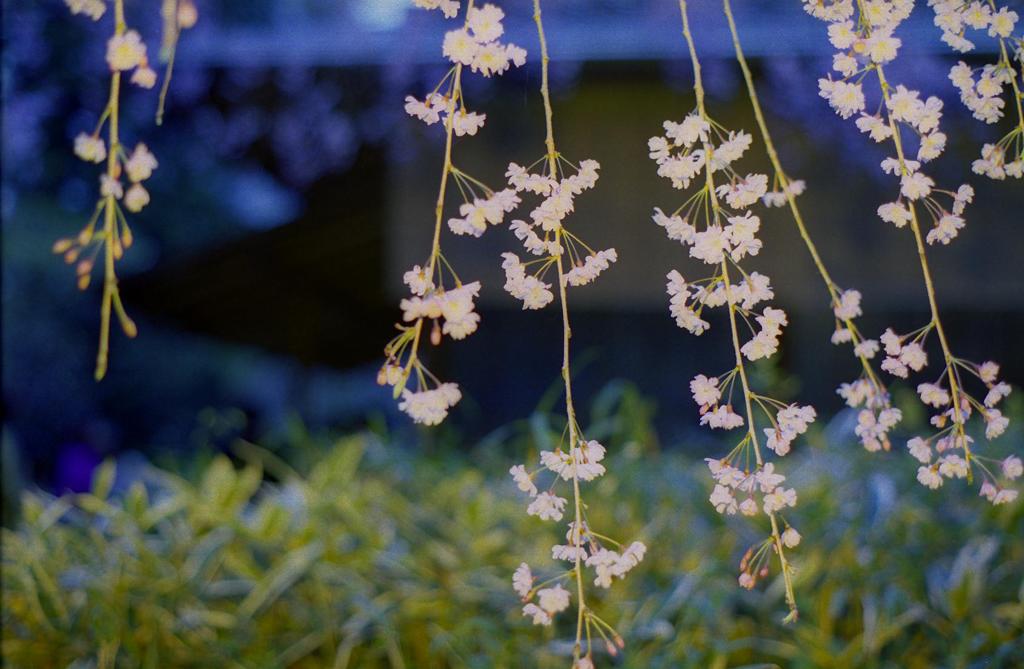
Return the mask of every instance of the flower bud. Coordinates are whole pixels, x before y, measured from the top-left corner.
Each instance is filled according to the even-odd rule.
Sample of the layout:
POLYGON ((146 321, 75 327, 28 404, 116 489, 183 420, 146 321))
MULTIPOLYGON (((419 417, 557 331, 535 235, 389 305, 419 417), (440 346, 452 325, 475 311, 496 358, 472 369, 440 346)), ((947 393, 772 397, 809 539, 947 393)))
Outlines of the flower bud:
POLYGON ((126 316, 123 316, 121 319, 122 328, 126 336, 130 338, 135 338, 138 333, 137 327, 133 321, 126 316))
POLYGON ((184 0, 178 4, 177 21, 180 29, 188 29, 193 27, 196 23, 198 19, 198 12, 194 3, 190 0, 184 0))

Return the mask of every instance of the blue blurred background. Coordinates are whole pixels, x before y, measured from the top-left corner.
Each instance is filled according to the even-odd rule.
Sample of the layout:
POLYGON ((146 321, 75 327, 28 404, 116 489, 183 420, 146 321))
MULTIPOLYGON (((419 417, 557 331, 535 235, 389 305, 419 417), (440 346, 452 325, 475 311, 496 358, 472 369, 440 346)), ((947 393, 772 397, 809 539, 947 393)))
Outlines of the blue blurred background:
MULTIPOLYGON (((72 156, 72 137, 94 126, 108 91, 103 51, 110 24, 71 16, 58 0, 5 0, 3 71, 3 378, 5 466, 52 490, 83 490, 100 459, 132 449, 156 460, 242 437, 265 438, 299 420, 313 431, 389 424, 400 439, 415 434, 374 380, 381 350, 397 317, 401 274, 427 250, 441 148, 439 135, 403 114, 403 97, 429 91, 444 72, 439 45, 445 24, 438 13, 417 11, 405 0, 267 0, 199 2, 200 23, 182 37, 165 124, 154 127, 155 93, 133 89, 123 96, 124 140, 147 142, 161 164, 150 184, 152 204, 133 220, 137 242, 119 266, 126 303, 141 332, 134 342, 113 334, 111 371, 102 383, 92 381, 100 294, 76 291, 73 272, 49 252, 54 239, 77 232, 94 205, 96 170, 72 156)), ((676 3, 651 0, 565 0, 546 9, 560 149, 573 159, 596 158, 603 166, 598 188, 580 201, 576 226, 595 247, 617 247, 621 260, 601 283, 575 292, 572 310, 582 407, 611 379, 627 380, 656 402, 656 423, 665 441, 699 443, 686 379, 727 364, 729 352, 715 336, 696 339, 675 328, 668 314, 663 275, 692 265, 648 217, 653 206, 676 206, 679 195, 657 180, 645 140, 693 106, 676 3)), ((821 26, 792 2, 758 2, 737 7, 740 27, 788 171, 810 183, 804 202, 810 228, 838 282, 865 293, 864 330, 875 335, 889 325, 912 330, 926 320, 925 299, 909 235, 880 223, 873 211, 893 193, 877 166, 885 153, 835 116, 817 96, 816 79, 830 68, 831 51, 821 26)), ((955 348, 968 359, 999 359, 1010 382, 1024 378, 1019 342, 1024 335, 1023 190, 1018 182, 994 183, 968 173, 981 146, 1006 132, 969 119, 945 75, 955 58, 943 49, 924 7, 900 31, 906 45, 890 77, 945 98, 950 151, 936 164, 937 179, 953 187, 967 179, 979 192, 960 239, 931 253, 955 348)), ((482 240, 445 239, 446 253, 462 275, 483 280, 482 327, 471 339, 431 352, 431 369, 462 384, 466 396, 446 428, 474 437, 528 414, 557 379, 559 323, 557 313, 523 313, 500 289, 499 253, 515 246, 505 230, 492 230, 482 240)), ((752 264, 772 276, 779 303, 792 313, 780 366, 793 376, 785 392, 831 415, 842 407, 831 389, 857 372, 848 351, 828 346, 831 320, 823 287, 784 209, 766 214, 766 249, 752 264)), ((508 161, 530 162, 542 152, 536 41, 527 2, 504 2, 509 38, 531 52, 528 66, 494 81, 469 77, 466 98, 489 118, 481 134, 457 143, 458 162, 483 181, 497 186, 508 161)), ((693 8, 715 118, 730 128, 754 128, 717 2, 693 8)), ((128 19, 154 47, 160 29, 156 8, 128 0, 128 19)), ((754 148, 751 170, 766 163, 754 148)))

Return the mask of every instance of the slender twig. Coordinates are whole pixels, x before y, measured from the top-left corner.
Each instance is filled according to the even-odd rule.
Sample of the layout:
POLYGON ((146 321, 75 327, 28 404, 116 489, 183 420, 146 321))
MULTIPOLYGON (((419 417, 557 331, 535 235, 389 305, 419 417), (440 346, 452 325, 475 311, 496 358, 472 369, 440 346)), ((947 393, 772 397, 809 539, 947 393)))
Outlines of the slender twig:
MULTIPOLYGON (((753 448, 756 462, 759 468, 763 464, 763 460, 755 428, 752 401, 753 394, 750 388, 741 349, 736 316, 737 306, 732 295, 728 263, 723 259, 721 266, 722 275, 725 286, 732 339, 737 369, 743 390, 748 438, 753 448)), ((792 568, 786 557, 778 522, 775 513, 769 513, 772 531, 772 538, 779 560, 785 587, 785 596, 790 612, 786 618, 787 622, 797 619, 798 611, 792 581, 792 568)), ((692 62, 697 107, 700 118, 707 119, 707 115, 701 69, 689 23, 686 0, 679 0, 683 26, 683 34, 687 44, 692 62)), ((709 142, 705 142, 705 188, 708 194, 712 215, 716 221, 720 218, 721 212, 714 185, 712 165, 713 148, 709 142)))
MULTIPOLYGON (((572 393, 570 362, 570 349, 571 329, 569 317, 566 285, 562 254, 559 253, 556 260, 563 331, 562 346, 563 357, 561 373, 565 389, 565 401, 570 453, 576 448, 578 439, 572 393)), ((574 662, 578 663, 581 657, 586 606, 580 550, 582 540, 583 514, 579 480, 576 466, 573 470, 574 521, 573 544, 577 548, 575 558, 575 577, 577 588, 578 606, 575 643, 573 652, 574 662)), ((537 29, 541 52, 542 81, 541 90, 545 114, 547 159, 551 176, 556 179, 558 154, 556 150, 553 127, 553 113, 550 99, 549 76, 549 57, 542 19, 540 0, 533 0, 534 12, 533 16, 537 29)), ((565 232, 560 226, 555 235, 555 242, 561 247, 565 232)))
MULTIPOLYGON (((742 72, 749 98, 762 139, 779 184, 785 196, 795 224, 802 239, 829 293, 833 306, 837 307, 840 303, 839 289, 826 267, 815 244, 811 238, 796 200, 795 194, 791 192, 789 179, 783 168, 767 125, 749 66, 743 52, 732 10, 730 0, 723 0, 723 8, 729 25, 737 61, 742 72)), ((872 364, 856 347, 864 340, 851 318, 841 318, 843 324, 850 333, 853 347, 867 378, 881 394, 885 394, 885 386, 877 375, 872 364)))
MULTIPOLYGON (((115 270, 115 256, 120 256, 121 248, 117 236, 117 201, 113 192, 105 196, 103 232, 104 258, 104 281, 101 308, 101 321, 99 341, 94 376, 97 381, 103 380, 108 367, 111 311, 116 306, 119 318, 127 335, 133 337, 136 332, 134 324, 125 314, 119 295, 115 270)), ((111 75, 110 94, 107 109, 109 113, 108 139, 107 176, 112 182, 119 179, 121 170, 119 160, 121 149, 119 138, 119 107, 121 72, 115 69, 111 75)), ((114 0, 115 37, 121 37, 126 31, 123 0, 114 0)))

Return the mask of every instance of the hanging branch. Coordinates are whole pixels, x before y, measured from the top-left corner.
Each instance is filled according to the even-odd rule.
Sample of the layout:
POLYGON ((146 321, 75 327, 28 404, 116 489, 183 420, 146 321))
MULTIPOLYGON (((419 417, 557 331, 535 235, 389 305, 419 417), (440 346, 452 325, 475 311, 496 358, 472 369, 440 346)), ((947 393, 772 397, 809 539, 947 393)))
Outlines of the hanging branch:
POLYGON ((597 183, 599 164, 593 160, 582 160, 578 165, 563 157, 556 148, 549 82, 549 56, 539 0, 534 0, 534 18, 540 43, 542 76, 541 91, 545 115, 546 154, 526 169, 512 162, 507 173, 511 186, 518 192, 532 192, 545 198, 530 214, 532 221, 514 220, 510 227, 536 259, 523 263, 515 253, 504 253, 505 289, 523 302, 523 309, 540 309, 555 300, 550 286, 543 278, 554 267, 562 318, 562 379, 564 384, 566 427, 557 450, 540 453, 540 468, 530 473, 523 464, 509 469, 520 490, 532 497, 527 512, 544 520, 562 521, 567 500, 552 493, 559 479, 572 484, 572 520, 568 523, 567 544, 552 547, 553 559, 569 561, 573 566, 536 585, 530 566, 523 562, 513 575, 513 586, 524 602, 523 613, 538 625, 551 625, 556 614, 570 607, 570 593, 560 584, 565 580, 574 581, 577 601, 573 661, 573 669, 593 669, 594 635, 601 637, 608 653, 615 656, 625 643, 620 634, 587 605, 584 566, 594 569, 594 586, 609 588, 615 577, 622 578, 644 558, 646 546, 637 540, 627 546, 595 530, 587 516, 588 505, 583 500, 580 482, 588 482, 604 474, 605 446, 583 436, 573 403, 570 350, 571 330, 567 288, 588 284, 618 259, 615 249, 596 251, 566 227, 565 219, 574 210, 574 198, 597 183), (540 493, 534 481, 545 469, 556 475, 548 490, 540 493), (538 174, 529 172, 540 166, 538 174))
MULTIPOLYGON (((123 0, 113 0, 114 33, 107 43, 106 59, 111 71, 110 90, 107 104, 92 134, 81 133, 75 138, 74 152, 82 160, 99 164, 106 162, 106 168, 100 179, 100 196, 92 216, 76 237, 60 239, 54 244, 53 251, 62 255, 68 264, 76 264, 79 289, 84 290, 89 286, 96 263, 101 253, 104 279, 101 306, 101 322, 95 373, 97 382, 105 376, 108 367, 111 312, 116 315, 124 333, 129 337, 137 336, 137 328, 126 312, 118 289, 115 265, 132 243, 133 237, 124 210, 137 214, 150 202, 150 195, 141 183, 150 178, 158 163, 145 144, 138 143, 129 155, 121 141, 119 127, 122 75, 131 72, 130 82, 148 90, 155 85, 156 74, 149 65, 146 47, 137 31, 128 29, 125 19, 123 0), (130 184, 126 191, 121 179, 125 174, 130 184), (105 126, 107 130, 106 143, 100 135, 105 126)), ((83 14, 97 22, 106 12, 107 4, 102 0, 65 0, 72 14, 83 14)))
POLYGON ((831 340, 835 344, 850 343, 862 369, 860 376, 853 383, 842 383, 838 391, 851 407, 863 407, 858 416, 857 433, 867 451, 890 450, 888 432, 901 420, 901 411, 890 405, 890 396, 872 361, 878 351, 878 342, 864 337, 854 320, 861 315, 861 293, 856 290, 843 290, 832 279, 806 226, 796 198, 805 188, 803 181, 791 181, 783 168, 767 125, 749 66, 743 53, 741 43, 729 0, 723 0, 723 9, 729 26, 737 61, 741 69, 749 98, 760 134, 774 171, 774 180, 779 190, 767 193, 761 200, 768 206, 780 206, 787 204, 799 233, 828 291, 837 325, 831 340))
POLYGON ((666 230, 669 238, 689 248, 689 255, 714 268, 712 276, 689 282, 675 269, 667 275, 670 310, 679 326, 698 336, 711 327, 702 317, 704 308, 727 307, 734 366, 719 376, 697 375, 689 384, 704 426, 728 430, 746 426, 743 437, 724 458, 706 460, 716 484, 709 500, 720 514, 767 517, 767 537, 748 548, 739 565, 739 584, 748 589, 770 573, 769 563, 773 554, 781 571, 788 613, 784 622, 794 621, 799 616, 793 583, 794 568, 785 551, 799 545, 801 537, 782 514, 797 503, 797 491, 782 485, 786 477, 775 472, 775 462, 768 462, 762 445, 782 458, 817 416, 813 407, 787 404, 753 390, 746 364, 775 355, 787 318, 783 310, 767 306, 757 313, 754 307, 775 297, 768 276, 744 270, 741 259, 761 253, 763 244, 757 236, 761 220, 748 209, 767 195, 768 177, 763 174, 740 175, 733 166, 753 143, 749 133, 730 131, 711 118, 707 112, 701 66, 692 34, 685 0, 679 2, 683 34, 690 56, 694 74, 695 109, 680 123, 665 121, 665 136, 652 137, 648 143, 650 156, 658 165, 658 174, 670 180, 675 189, 687 190, 693 182, 704 183, 668 216, 656 207, 653 221, 666 230), (766 441, 762 444, 758 432, 758 417, 770 426, 761 428, 766 441), (733 408, 733 394, 740 394, 742 414, 733 408), (753 337, 742 343, 740 322, 753 337))
MULTIPOLYGON (((495 192, 453 164, 453 137, 476 134, 485 121, 487 115, 468 111, 463 97, 462 76, 466 67, 487 77, 505 72, 511 65, 520 66, 525 62, 526 51, 512 44, 498 42, 504 31, 502 10, 489 2, 478 9, 468 0, 463 27, 445 33, 443 53, 454 65, 423 101, 407 95, 405 111, 428 125, 443 121, 445 144, 441 178, 434 213, 434 227, 430 253, 423 266, 417 265, 403 275, 412 295, 400 302, 404 323, 395 325, 399 332, 385 347, 385 362, 378 375, 378 384, 392 386, 395 399, 401 398, 399 408, 420 424, 438 425, 462 396, 458 384, 441 381, 421 362, 420 349, 425 327, 430 327, 430 342, 439 346, 443 335, 459 341, 476 331, 480 318, 475 311, 474 301, 480 290, 480 282, 463 283, 442 252, 441 243, 445 201, 450 181, 454 181, 463 199, 459 218, 450 218, 447 224, 454 234, 480 237, 489 224, 496 225, 520 202, 513 189, 495 192), (410 378, 415 389, 409 390, 410 378)), ((416 0, 417 5, 426 9, 440 9, 447 19, 457 17, 460 3, 453 0, 416 0)))
POLYGON ((954 355, 939 311, 933 275, 924 244, 949 244, 966 224, 962 215, 974 196, 973 188, 965 183, 955 191, 943 190, 922 169, 922 165, 940 156, 946 146, 946 135, 939 130, 942 102, 933 96, 922 101, 920 92, 890 83, 884 66, 896 59, 902 41, 893 34, 910 13, 914 4, 905 1, 869 8, 863 3, 805 4, 806 11, 829 24, 829 39, 838 50, 832 68, 842 75, 842 79, 820 78, 820 93, 844 120, 857 113, 856 126, 878 143, 889 142, 897 154, 882 161, 881 168, 901 181, 898 199, 878 207, 879 218, 900 228, 908 227, 913 235, 930 311, 930 322, 911 332, 899 335, 889 328, 880 338, 886 357, 880 368, 898 377, 907 378, 910 371, 919 372, 927 365, 926 341, 933 331, 937 336, 944 366, 938 378, 916 386, 921 402, 939 411, 930 421, 936 432, 927 437, 913 437, 907 445, 911 455, 921 463, 916 477, 924 485, 935 490, 948 478, 965 478, 972 481, 978 468, 982 474, 981 494, 996 505, 1014 500, 1018 493, 1004 484, 1020 475, 1018 458, 1012 456, 1000 462, 975 453, 974 438, 967 433, 967 422, 975 410, 984 419, 986 440, 993 440, 1004 432, 1010 421, 995 407, 1010 391, 1010 386, 998 380, 999 367, 995 362, 973 363, 954 355), (878 112, 867 114, 863 84, 870 79, 878 83, 878 112), (964 378, 974 376, 988 391, 983 401, 976 400, 965 387, 964 378), (916 159, 910 159, 904 133, 919 140, 916 159), (920 219, 927 214, 933 227, 924 235, 920 219))

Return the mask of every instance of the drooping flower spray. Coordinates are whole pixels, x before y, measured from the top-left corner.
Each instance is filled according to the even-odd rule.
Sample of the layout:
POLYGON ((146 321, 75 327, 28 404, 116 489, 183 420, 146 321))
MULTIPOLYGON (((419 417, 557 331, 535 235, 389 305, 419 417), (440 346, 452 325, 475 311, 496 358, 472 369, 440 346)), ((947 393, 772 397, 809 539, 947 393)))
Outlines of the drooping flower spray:
MULTIPOLYGON (((99 381, 105 376, 108 366, 111 313, 115 314, 125 334, 130 337, 136 337, 137 327, 125 310, 118 287, 115 265, 132 243, 133 237, 124 210, 138 214, 150 201, 150 196, 143 184, 157 167, 157 161, 144 143, 137 143, 130 153, 120 141, 120 107, 123 76, 131 72, 130 83, 149 90, 156 84, 157 73, 150 67, 145 44, 136 30, 129 29, 126 23, 123 0, 113 0, 114 33, 107 43, 106 58, 111 74, 108 102, 93 133, 81 133, 75 138, 74 152, 83 161, 106 165, 100 180, 100 195, 91 217, 76 237, 59 239, 52 249, 69 264, 76 264, 79 289, 84 290, 90 285, 92 274, 98 261, 102 262, 104 275, 99 342, 94 376, 99 381), (126 176, 130 182, 126 190, 121 177, 126 176), (101 135, 105 126, 107 130, 106 142, 101 135)), ((64 0, 72 14, 82 14, 98 22, 107 13, 107 2, 103 0, 64 0)))
MULTIPOLYGON (((480 237, 489 225, 497 225, 520 201, 513 189, 494 191, 453 164, 453 138, 475 135, 485 122, 486 115, 468 110, 463 96, 462 79, 465 67, 486 77, 503 73, 513 65, 520 66, 525 62, 526 51, 515 45, 502 43, 504 12, 490 2, 478 8, 468 0, 463 27, 446 32, 442 46, 443 55, 452 62, 452 67, 424 100, 406 96, 405 111, 430 126, 442 121, 445 134, 443 165, 436 205, 432 244, 427 260, 403 274, 412 296, 401 301, 404 322, 396 326, 399 332, 385 347, 386 360, 378 375, 378 383, 392 386, 395 399, 401 398, 399 408, 420 424, 438 425, 462 396, 457 384, 441 381, 428 370, 420 358, 421 342, 428 328, 431 344, 439 345, 444 335, 459 341, 476 331, 480 318, 475 311, 474 301, 480 290, 480 282, 464 283, 441 251, 441 236, 449 178, 453 181, 463 200, 458 217, 451 217, 446 223, 454 234, 480 237)), ((449 20, 459 15, 460 3, 454 0, 414 0, 414 5, 427 9, 439 9, 449 20)))
POLYGON ((828 291, 836 323, 831 342, 837 345, 847 343, 852 345, 854 355, 860 363, 861 373, 855 381, 841 384, 837 391, 851 407, 860 408, 856 433, 867 451, 890 450, 888 432, 901 420, 901 411, 891 406, 889 393, 873 362, 878 350, 878 342, 864 337, 854 320, 862 314, 860 291, 852 289, 842 289, 832 278, 808 230, 796 199, 806 188, 802 180, 791 181, 782 165, 765 119, 750 68, 744 55, 738 31, 729 0, 723 0, 723 9, 729 26, 737 61, 741 69, 748 95, 763 142, 774 171, 773 190, 761 198, 766 206, 788 206, 797 229, 828 291))
POLYGON ((567 288, 588 284, 618 259, 614 249, 596 251, 565 226, 565 219, 574 209, 574 198, 597 183, 599 164, 593 160, 583 160, 577 165, 563 157, 556 148, 549 85, 549 59, 539 0, 534 0, 534 17, 541 49, 542 93, 546 132, 546 154, 528 167, 510 164, 507 174, 511 188, 518 193, 541 195, 542 201, 530 212, 531 221, 514 220, 510 227, 534 259, 524 262, 514 253, 503 253, 507 292, 523 302, 523 309, 540 309, 555 300, 551 284, 544 279, 554 273, 562 315, 562 376, 565 394, 566 426, 557 450, 540 452, 540 466, 532 472, 520 463, 509 470, 519 488, 531 497, 527 512, 544 520, 562 521, 568 500, 558 495, 556 487, 564 482, 571 487, 572 503, 565 544, 552 546, 552 560, 572 564, 570 569, 556 569, 554 575, 538 582, 528 564, 522 563, 513 576, 513 586, 524 602, 523 613, 538 625, 552 625, 556 615, 570 606, 571 594, 561 583, 572 581, 576 592, 576 617, 573 668, 592 669, 595 637, 600 637, 609 653, 615 655, 624 643, 622 637, 587 605, 585 566, 593 569, 594 585, 608 589, 616 578, 623 578, 645 556, 646 546, 637 540, 626 546, 592 528, 582 496, 582 484, 605 474, 605 448, 595 440, 587 440, 578 423, 573 401, 570 356, 571 331, 567 288), (547 488, 541 491, 536 482, 547 472, 553 474, 547 488))
POLYGON ((820 94, 844 120, 857 114, 856 126, 878 143, 888 142, 897 154, 882 161, 882 170, 900 180, 898 199, 878 207, 879 218, 902 229, 908 226, 913 236, 930 310, 930 322, 911 332, 901 335, 888 328, 880 338, 886 357, 880 368, 903 379, 927 366, 926 342, 932 333, 936 334, 944 365, 938 377, 916 386, 922 403, 937 410, 930 423, 936 429, 930 436, 911 438, 907 445, 911 455, 921 463, 916 477, 925 486, 938 489, 948 477, 973 479, 977 469, 981 471, 981 495, 996 505, 1014 500, 1018 492, 1004 484, 1020 475, 1020 461, 1015 455, 1001 461, 979 455, 965 426, 975 410, 984 419, 986 440, 992 440, 1004 433, 1009 421, 996 406, 1010 391, 1010 386, 998 379, 999 366, 994 362, 977 364, 954 355, 940 315, 926 244, 949 244, 966 225, 962 215, 975 194, 970 185, 961 185, 956 191, 942 190, 922 169, 922 165, 938 157, 945 148, 946 137, 939 127, 943 103, 935 96, 922 100, 920 92, 889 82, 884 66, 895 59, 902 42, 894 33, 914 8, 912 0, 880 1, 843 0, 826 4, 820 0, 805 0, 805 10, 828 25, 828 37, 837 50, 832 66, 842 77, 819 79, 820 94), (867 114, 864 84, 871 80, 878 84, 878 111, 867 114), (981 402, 969 393, 964 383, 972 380, 987 391, 981 402), (917 137, 916 159, 910 158, 905 137, 917 137), (921 216, 928 216, 932 227, 924 235, 921 216))
POLYGON ((1009 84, 1016 121, 1014 127, 996 143, 987 143, 982 148, 980 157, 973 162, 972 168, 975 173, 999 180, 1011 177, 1019 179, 1024 178, 1024 101, 1021 90, 1024 85, 1024 34, 1014 34, 1019 18, 1017 13, 990 0, 928 0, 935 13, 934 24, 942 30, 942 40, 957 52, 967 53, 975 49, 975 44, 966 35, 983 31, 998 42, 999 53, 996 61, 974 69, 962 60, 950 69, 949 78, 959 91, 961 100, 977 119, 989 124, 997 123, 1005 114, 1005 86, 1009 84))
POLYGON ((689 255, 714 268, 711 277, 689 282, 675 269, 667 275, 670 310, 679 326, 698 336, 711 327, 701 316, 705 308, 726 306, 735 365, 712 378, 700 373, 689 385, 701 416, 701 424, 726 431, 744 426, 744 436, 724 458, 706 460, 716 484, 709 501, 722 514, 766 519, 766 537, 749 548, 739 564, 739 585, 749 589, 769 574, 771 560, 777 560, 782 576, 788 613, 785 622, 795 620, 798 614, 793 585, 793 567, 785 553, 800 543, 800 533, 787 522, 783 512, 797 503, 797 491, 783 485, 785 479, 766 458, 757 424, 762 421, 763 446, 781 458, 790 451, 792 443, 817 416, 812 406, 788 405, 752 389, 746 363, 775 355, 787 318, 785 312, 772 306, 754 311, 754 307, 773 298, 769 277, 743 269, 740 261, 761 251, 760 220, 749 208, 766 195, 768 180, 765 174, 740 175, 732 166, 753 143, 749 133, 729 131, 711 118, 706 109, 701 67, 691 31, 685 0, 679 1, 683 32, 692 62, 696 108, 680 123, 665 121, 665 135, 649 139, 650 156, 658 165, 658 174, 670 180, 674 187, 684 191, 694 182, 703 184, 669 216, 656 207, 653 221, 665 229, 670 238, 689 248, 689 255), (740 322, 754 335, 742 344, 740 322), (732 405, 736 394, 741 405, 741 414, 732 405))

